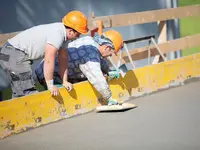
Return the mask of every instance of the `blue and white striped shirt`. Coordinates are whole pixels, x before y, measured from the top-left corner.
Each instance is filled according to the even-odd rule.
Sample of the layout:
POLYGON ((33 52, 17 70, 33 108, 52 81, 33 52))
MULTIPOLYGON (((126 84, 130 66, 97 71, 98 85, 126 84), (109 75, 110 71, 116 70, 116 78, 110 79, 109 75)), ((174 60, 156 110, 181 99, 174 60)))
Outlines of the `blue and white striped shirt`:
MULTIPOLYGON (((68 78, 71 79, 88 79, 89 81, 102 96, 105 99, 109 99, 111 96, 111 92, 109 88, 108 84, 104 76, 103 77, 103 72, 107 74, 109 69, 108 62, 103 58, 102 58, 98 48, 99 48, 99 45, 94 41, 92 37, 88 36, 87 36, 80 38, 73 41, 68 44, 68 62, 69 60, 68 67, 68 78)), ((36 69, 36 74, 39 79, 44 79, 43 67, 44 63, 43 60, 38 67, 36 69)), ((58 57, 56 57, 55 64, 55 72, 54 74, 59 72, 58 69, 58 57)))

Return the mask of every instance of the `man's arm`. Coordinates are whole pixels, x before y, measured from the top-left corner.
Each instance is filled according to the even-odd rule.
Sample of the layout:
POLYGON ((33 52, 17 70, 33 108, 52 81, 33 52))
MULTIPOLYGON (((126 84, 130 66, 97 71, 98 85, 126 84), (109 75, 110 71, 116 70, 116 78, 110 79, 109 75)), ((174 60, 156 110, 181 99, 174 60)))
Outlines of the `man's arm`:
POLYGON ((44 65, 44 76, 46 81, 53 80, 54 68, 56 54, 58 50, 58 49, 54 47, 54 46, 50 44, 46 44, 45 50, 44 65))
POLYGON ((87 78, 89 81, 101 95, 105 100, 109 100, 107 99, 111 98, 112 94, 108 84, 101 70, 101 67, 99 62, 95 62, 89 61, 87 63, 83 64, 80 65, 80 69, 87 78))
POLYGON ((65 81, 66 83, 68 79, 68 53, 67 49, 60 49, 58 53, 58 57, 59 69, 59 74, 64 84, 65 81))
POLYGON ((56 54, 58 50, 58 49, 54 47, 54 46, 50 44, 46 44, 45 49, 44 67, 44 75, 46 83, 48 88, 51 92, 51 94, 55 96, 59 95, 59 91, 57 87, 55 86, 54 85, 53 81, 54 67, 56 54))
POLYGON ((66 43, 68 42, 64 43, 58 52, 58 62, 59 70, 59 74, 62 80, 63 84, 64 87, 69 91, 71 91, 73 87, 73 85, 72 84, 68 82, 68 51, 67 46, 68 48, 68 43, 66 43))
POLYGON ((49 32, 49 35, 46 41, 45 51, 44 66, 44 74, 47 85, 48 87, 48 84, 54 84, 52 83, 53 79, 54 69, 56 55, 58 51, 62 45, 64 40, 64 37, 62 31, 61 31, 57 29, 53 30, 50 34, 49 32))

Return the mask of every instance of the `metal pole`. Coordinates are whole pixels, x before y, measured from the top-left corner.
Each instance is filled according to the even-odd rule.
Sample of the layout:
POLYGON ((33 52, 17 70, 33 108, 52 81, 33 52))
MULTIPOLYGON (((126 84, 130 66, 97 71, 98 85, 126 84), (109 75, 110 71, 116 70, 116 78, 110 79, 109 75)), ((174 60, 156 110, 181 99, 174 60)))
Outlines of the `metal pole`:
POLYGON ((2 91, 1 93, 0 91, 0 101, 3 101, 2 91))
POLYGON ((126 51, 128 57, 132 65, 133 69, 135 69, 136 68, 131 57, 127 47, 126 43, 124 43, 124 47, 126 51))
MULTIPOLYGON (((174 26, 173 27, 174 31, 174 35, 175 39, 178 38, 180 38, 180 23, 179 19, 174 19, 174 26)), ((180 58, 182 55, 182 51, 181 50, 174 52, 176 53, 175 57, 178 58, 180 58)), ((173 4, 172 2, 173 8, 179 7, 178 6, 178 0, 173 0, 173 4)))
MULTIPOLYGON (((170 40, 175 39, 180 37, 180 31, 179 20, 177 19, 173 19, 175 20, 168 20, 167 23, 167 39, 170 40)), ((165 5, 166 3, 166 8, 174 8, 178 7, 178 0, 166 0, 165 3, 166 1, 165 5)), ((172 59, 170 60, 181 57, 182 55, 181 51, 177 51, 175 52, 170 52, 168 56, 169 56, 169 59, 172 59)))
POLYGON ((118 69, 119 68, 121 64, 122 54, 122 50, 120 50, 118 63, 117 64, 118 69))
POLYGON ((117 71, 119 71, 118 68, 113 61, 111 57, 108 57, 108 58, 112 65, 116 70, 117 71))
POLYGON ((149 40, 148 51, 148 65, 152 64, 151 63, 151 53, 150 48, 151 40, 149 40))

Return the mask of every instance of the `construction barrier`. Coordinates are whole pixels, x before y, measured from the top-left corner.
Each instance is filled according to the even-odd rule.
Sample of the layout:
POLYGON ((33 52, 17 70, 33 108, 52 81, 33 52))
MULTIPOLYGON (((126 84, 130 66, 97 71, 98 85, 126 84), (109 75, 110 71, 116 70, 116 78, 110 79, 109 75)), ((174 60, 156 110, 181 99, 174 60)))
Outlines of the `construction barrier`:
MULTIPOLYGON (((74 84, 74 89, 68 93, 64 88, 60 88, 60 96, 52 97, 49 91, 45 91, 40 93, 27 96, 6 101, 0 103, 0 138, 8 137, 7 136, 38 127, 39 126, 74 116, 89 112, 95 109, 96 106, 103 102, 96 90, 90 84, 86 81, 80 83, 74 84)), ((200 76, 200 54, 193 55, 174 60, 169 61, 136 69, 137 70, 129 70, 123 78, 113 80, 109 82, 110 87, 113 94, 113 98, 125 101, 133 97, 137 97, 149 93, 154 92, 160 89, 167 88, 171 86, 179 85, 189 78, 196 77, 200 76)))
MULTIPOLYGON (((92 111, 99 105, 105 103, 101 98, 99 94, 92 86, 89 82, 85 81, 80 83, 74 84, 74 88, 71 92, 67 92, 65 88, 60 88, 60 96, 52 97, 49 91, 46 91, 35 94, 0 102, 0 138, 8 137, 10 135, 18 133, 60 120, 92 111)), ((169 41, 167 41, 166 19, 167 20, 192 16, 199 16, 200 12, 200 5, 194 5, 192 6, 187 6, 183 7, 157 10, 134 13, 122 14, 107 16, 94 17, 94 15, 89 18, 89 28, 91 29, 96 27, 99 20, 102 24, 102 28, 109 28, 121 26, 126 26, 153 22, 157 22, 159 31, 158 41, 156 44, 145 47, 129 50, 129 56, 126 52, 122 52, 122 64, 132 62, 134 67, 133 61, 151 57, 153 56, 157 56, 172 52, 186 48, 190 48, 200 44, 199 40, 200 34, 198 34, 169 41)), ((128 100, 131 98, 154 92, 160 89, 165 89, 174 86, 181 85, 186 80, 191 78, 200 76, 200 54, 193 55, 174 60, 167 61, 160 63, 156 62, 157 64, 147 66, 133 70, 129 70, 124 76, 109 82, 110 87, 113 94, 113 98, 124 101, 128 100)), ((10 38, 14 36, 20 32, 0 34, 0 47, 10 38)), ((115 63, 116 64, 119 59, 119 55, 112 57, 115 63)))

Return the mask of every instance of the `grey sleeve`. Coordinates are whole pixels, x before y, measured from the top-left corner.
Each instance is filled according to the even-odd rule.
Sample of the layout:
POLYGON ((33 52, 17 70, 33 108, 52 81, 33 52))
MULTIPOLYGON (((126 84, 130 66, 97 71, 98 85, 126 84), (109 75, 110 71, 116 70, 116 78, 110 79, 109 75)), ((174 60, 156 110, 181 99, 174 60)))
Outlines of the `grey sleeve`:
POLYGON ((105 100, 109 99, 112 95, 111 91, 107 82, 101 70, 101 67, 99 62, 94 62, 88 61, 87 63, 83 64, 80 65, 80 69, 87 78, 89 81, 101 95, 105 100))
POLYGON ((49 44, 53 45, 53 46, 59 50, 63 44, 64 40, 64 36, 62 32, 58 30, 54 30, 56 31, 51 32, 48 37, 46 43, 49 44))

